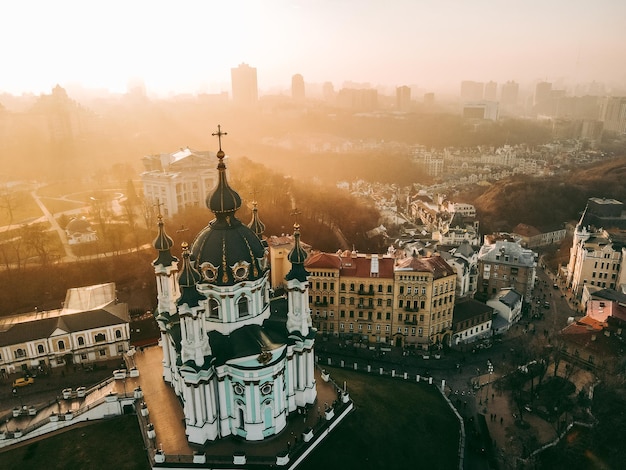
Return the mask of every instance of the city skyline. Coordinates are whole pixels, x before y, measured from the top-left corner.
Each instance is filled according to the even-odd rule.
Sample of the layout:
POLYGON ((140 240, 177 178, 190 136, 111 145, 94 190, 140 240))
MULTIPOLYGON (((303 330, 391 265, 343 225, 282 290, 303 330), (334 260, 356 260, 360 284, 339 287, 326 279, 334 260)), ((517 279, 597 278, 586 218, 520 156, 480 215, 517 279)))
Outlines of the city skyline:
POLYGON ((56 84, 124 92, 133 80, 142 80, 149 92, 160 94, 231 92, 230 69, 244 62, 257 69, 259 91, 289 90, 292 76, 301 73, 306 83, 332 82, 337 90, 347 81, 385 87, 408 85, 435 92, 458 92, 461 80, 505 82, 512 79, 524 85, 545 79, 562 87, 595 81, 605 83, 609 91, 626 89, 626 65, 622 50, 626 34, 619 22, 626 17, 626 4, 613 0, 601 0, 593 5, 579 0, 515 3, 480 0, 474 2, 399 0, 387 5, 381 1, 310 2, 279 0, 260 2, 241 0, 219 4, 191 0, 175 6, 163 1, 107 2, 81 2, 65 0, 53 3, 35 0, 0 5, 1 16, 10 20, 1 29, 3 74, 0 78, 0 93, 48 93, 56 84))

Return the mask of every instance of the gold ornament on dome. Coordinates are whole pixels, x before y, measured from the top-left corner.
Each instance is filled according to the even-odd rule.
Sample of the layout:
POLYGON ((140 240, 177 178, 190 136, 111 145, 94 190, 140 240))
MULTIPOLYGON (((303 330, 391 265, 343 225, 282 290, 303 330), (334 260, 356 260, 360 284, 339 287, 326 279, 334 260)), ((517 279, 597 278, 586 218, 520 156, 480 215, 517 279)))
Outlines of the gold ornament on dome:
POLYGON ((248 276, 250 263, 244 261, 240 261, 231 266, 231 270, 235 281, 241 281, 246 280, 248 276))
POLYGON ((265 365, 270 362, 272 358, 272 353, 267 349, 264 345, 261 349, 261 354, 257 357, 257 361, 262 364, 265 365))
POLYGON ((200 265, 200 270, 205 280, 209 282, 213 282, 217 279, 218 271, 216 267, 209 262, 205 262, 200 265))

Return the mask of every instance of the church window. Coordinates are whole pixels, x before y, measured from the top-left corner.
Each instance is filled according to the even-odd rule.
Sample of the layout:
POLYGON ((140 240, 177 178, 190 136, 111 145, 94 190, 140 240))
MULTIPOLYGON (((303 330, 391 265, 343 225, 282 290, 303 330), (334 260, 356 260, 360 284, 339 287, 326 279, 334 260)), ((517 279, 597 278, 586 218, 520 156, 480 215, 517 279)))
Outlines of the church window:
POLYGON ((23 349, 19 348, 17 349, 16 349, 14 353, 16 358, 26 357, 26 351, 23 349))
POLYGON ((100 349, 99 351, 99 355, 102 356, 106 356, 106 349, 100 349))
POLYGON ((237 383, 235 383, 233 387, 233 390, 236 395, 243 395, 245 390, 243 386, 241 384, 237 383))
POLYGON ((219 304, 217 300, 213 298, 209 298, 209 318, 219 319, 219 304))
POLYGON ((260 391, 262 395, 269 395, 272 391, 272 383, 270 382, 266 382, 260 387, 260 391))
POLYGON ((245 317, 249 315, 249 310, 248 299, 244 296, 242 296, 237 302, 238 314, 239 318, 245 317))
POLYGON ((121 330, 115 330, 115 335, 116 339, 120 339, 122 338, 122 334, 121 330))
POLYGON ((94 336, 94 341, 97 342, 101 342, 106 341, 106 335, 103 333, 99 333, 94 336))
POLYGON ((65 344, 63 340, 59 340, 57 344, 58 345, 58 349, 61 351, 65 350, 65 344))
POLYGON ((44 349, 43 345, 39 344, 41 345, 38 345, 37 349, 39 354, 43 354, 44 353, 44 349))
POLYGON ((83 337, 81 336, 80 335, 77 339, 78 345, 80 346, 84 346, 85 342, 83 337))

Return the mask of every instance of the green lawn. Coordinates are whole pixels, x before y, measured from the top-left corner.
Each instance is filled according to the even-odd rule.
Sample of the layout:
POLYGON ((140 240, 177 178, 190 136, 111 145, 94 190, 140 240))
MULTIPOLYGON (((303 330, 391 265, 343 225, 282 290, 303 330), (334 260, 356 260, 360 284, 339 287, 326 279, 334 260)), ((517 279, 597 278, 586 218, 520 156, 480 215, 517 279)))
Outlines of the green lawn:
POLYGON ((0 453, 0 467, 7 470, 24 469, 68 470, 73 469, 129 469, 146 470, 150 467, 135 415, 128 415, 97 422, 89 425, 74 427, 67 431, 5 452, 0 453))
POLYGON ((448 469, 458 468, 458 456, 459 422, 442 397, 433 386, 339 369, 327 368, 333 379, 341 386, 346 379, 349 393, 355 404, 355 409, 297 469, 310 470, 327 468, 366 469, 405 469, 409 468, 448 469))

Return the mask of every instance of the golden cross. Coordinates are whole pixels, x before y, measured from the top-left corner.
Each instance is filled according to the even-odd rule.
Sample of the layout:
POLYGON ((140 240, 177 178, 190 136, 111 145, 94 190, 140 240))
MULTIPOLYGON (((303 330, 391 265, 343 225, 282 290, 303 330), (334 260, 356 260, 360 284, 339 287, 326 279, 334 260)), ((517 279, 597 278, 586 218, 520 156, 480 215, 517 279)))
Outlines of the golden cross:
POLYGON ((221 125, 218 124, 218 130, 216 133, 212 133, 212 136, 218 136, 219 150, 221 150, 221 138, 223 135, 227 135, 227 133, 221 131, 221 125))

